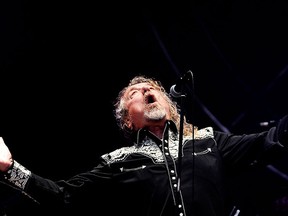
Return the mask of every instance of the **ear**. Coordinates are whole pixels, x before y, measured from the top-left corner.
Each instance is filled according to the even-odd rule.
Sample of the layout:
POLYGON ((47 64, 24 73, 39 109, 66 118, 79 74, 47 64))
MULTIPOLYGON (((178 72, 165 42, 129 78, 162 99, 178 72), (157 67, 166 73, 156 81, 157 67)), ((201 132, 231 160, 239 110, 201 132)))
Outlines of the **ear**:
POLYGON ((131 121, 130 120, 127 124, 127 127, 132 130, 133 129, 133 125, 131 121))
POLYGON ((131 121, 129 121, 131 120, 127 118, 125 122, 125 125, 128 129, 132 129, 133 125, 131 121))

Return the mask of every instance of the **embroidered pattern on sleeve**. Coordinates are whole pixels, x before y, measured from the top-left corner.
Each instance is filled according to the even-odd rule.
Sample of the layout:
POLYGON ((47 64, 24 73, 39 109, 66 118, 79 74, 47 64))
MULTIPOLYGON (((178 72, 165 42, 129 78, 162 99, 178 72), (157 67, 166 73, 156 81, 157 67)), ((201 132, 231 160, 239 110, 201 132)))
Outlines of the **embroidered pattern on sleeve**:
POLYGON ((27 183, 29 178, 31 175, 31 171, 30 171, 16 161, 14 159, 13 167, 7 171, 7 174, 5 174, 5 179, 7 180, 14 185, 24 190, 25 187, 27 183))

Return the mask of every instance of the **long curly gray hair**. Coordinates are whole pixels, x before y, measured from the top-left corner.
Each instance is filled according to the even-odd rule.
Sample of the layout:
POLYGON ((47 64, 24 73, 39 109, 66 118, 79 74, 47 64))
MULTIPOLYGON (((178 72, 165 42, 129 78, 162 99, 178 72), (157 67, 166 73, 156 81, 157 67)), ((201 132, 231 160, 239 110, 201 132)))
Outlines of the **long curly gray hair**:
MULTIPOLYGON (((180 118, 179 111, 180 111, 176 101, 173 101, 169 94, 167 92, 164 88, 161 82, 152 77, 147 77, 143 75, 137 75, 129 81, 128 85, 121 90, 116 98, 115 102, 114 103, 114 114, 118 126, 123 133, 126 138, 130 138, 130 136, 134 131, 127 127, 125 121, 127 117, 128 113, 125 103, 126 102, 123 96, 127 89, 129 87, 136 84, 141 83, 148 83, 156 89, 163 94, 164 97, 167 101, 170 107, 171 120, 174 121, 179 131, 180 125, 180 118)), ((183 132, 184 136, 188 136, 192 134, 192 126, 189 122, 188 124, 184 116, 184 123, 183 132)))

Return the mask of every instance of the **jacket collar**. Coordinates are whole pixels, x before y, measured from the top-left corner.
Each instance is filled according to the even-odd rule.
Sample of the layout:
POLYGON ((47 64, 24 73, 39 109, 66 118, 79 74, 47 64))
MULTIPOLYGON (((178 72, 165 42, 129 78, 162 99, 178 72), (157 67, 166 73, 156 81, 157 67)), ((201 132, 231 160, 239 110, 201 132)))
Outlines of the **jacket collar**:
MULTIPOLYGON (((149 138, 153 140, 158 144, 161 144, 162 141, 154 134, 146 128, 141 128, 133 134, 133 140, 136 145, 141 145, 141 141, 142 141, 145 139, 149 138)), ((164 134, 168 131, 172 133, 173 135, 174 138, 174 135, 176 139, 178 132, 178 130, 176 124, 171 120, 167 120, 165 124, 165 128, 163 134, 164 134)))

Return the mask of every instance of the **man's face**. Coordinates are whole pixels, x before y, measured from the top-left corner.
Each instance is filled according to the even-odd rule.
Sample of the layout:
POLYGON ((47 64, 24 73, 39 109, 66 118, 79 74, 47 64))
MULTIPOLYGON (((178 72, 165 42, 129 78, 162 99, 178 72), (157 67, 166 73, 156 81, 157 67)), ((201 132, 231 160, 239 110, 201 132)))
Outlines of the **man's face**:
POLYGON ((128 87, 124 95, 126 107, 128 111, 128 118, 126 123, 128 127, 134 130, 137 130, 144 127, 155 126, 162 126, 165 121, 170 118, 169 105, 164 96, 163 93, 158 90, 154 87, 147 83, 139 83, 132 86, 128 87))

